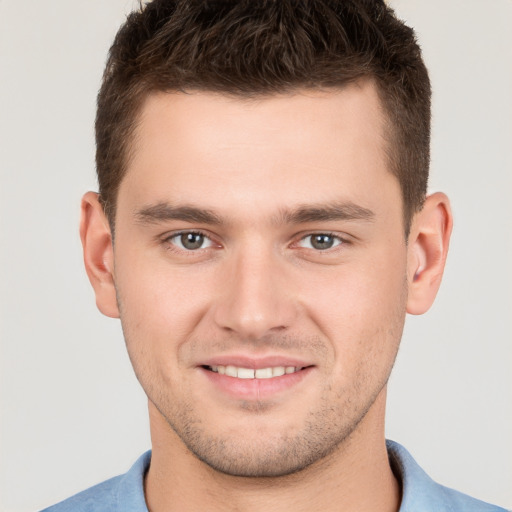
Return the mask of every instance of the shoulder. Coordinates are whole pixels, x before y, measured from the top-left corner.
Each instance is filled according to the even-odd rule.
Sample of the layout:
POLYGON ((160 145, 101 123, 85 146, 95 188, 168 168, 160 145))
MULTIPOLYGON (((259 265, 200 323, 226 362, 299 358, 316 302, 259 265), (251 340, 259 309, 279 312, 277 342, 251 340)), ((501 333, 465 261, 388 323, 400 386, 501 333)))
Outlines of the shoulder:
POLYGON ((119 481, 123 478, 123 474, 96 485, 73 496, 57 504, 45 509, 41 512, 66 512, 70 511, 83 512, 107 512, 117 510, 116 498, 119 481))
POLYGON ((451 506, 450 510, 456 512, 460 511, 467 512, 508 512, 504 508, 487 503, 452 489, 439 485, 438 485, 440 494, 443 496, 445 502, 451 506))
POLYGON ((148 451, 139 458, 127 473, 112 478, 83 491, 57 504, 45 509, 40 512, 147 512, 144 496, 144 477, 149 465, 152 453, 148 451))
POLYGON ((402 484, 402 503, 399 512, 507 512, 503 508, 489 504, 457 491, 438 484, 427 475, 404 447, 392 441, 388 441, 387 445, 390 462, 395 474, 402 484))

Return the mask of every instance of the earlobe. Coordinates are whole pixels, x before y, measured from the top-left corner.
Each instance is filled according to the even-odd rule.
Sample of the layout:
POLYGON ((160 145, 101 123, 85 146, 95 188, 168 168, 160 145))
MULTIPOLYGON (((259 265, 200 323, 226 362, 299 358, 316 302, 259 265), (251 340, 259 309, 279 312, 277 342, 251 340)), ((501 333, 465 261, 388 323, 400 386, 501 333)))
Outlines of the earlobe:
POLYGON ((83 196, 81 206, 80 236, 82 241, 84 261, 86 271, 95 293, 97 307, 104 315, 115 318, 119 318, 114 281, 114 263, 112 239, 110 228, 97 194, 93 192, 88 192, 83 196))
POLYGON ((445 194, 436 193, 427 197, 422 210, 415 215, 412 223, 408 248, 408 291, 407 312, 411 314, 423 314, 430 308, 435 298, 441 282, 447 256, 453 221, 449 200, 445 194))

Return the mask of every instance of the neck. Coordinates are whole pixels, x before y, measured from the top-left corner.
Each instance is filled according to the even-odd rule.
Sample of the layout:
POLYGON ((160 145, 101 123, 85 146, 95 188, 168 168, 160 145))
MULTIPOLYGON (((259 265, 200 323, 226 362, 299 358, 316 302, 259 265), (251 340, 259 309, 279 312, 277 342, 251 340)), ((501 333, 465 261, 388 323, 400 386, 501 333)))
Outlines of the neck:
POLYGON ((271 503, 274 512, 287 511, 302 512, 314 510, 330 511, 385 512, 397 512, 400 500, 400 487, 390 467, 384 437, 384 413, 385 391, 377 399, 354 433, 330 455, 301 471, 295 474, 274 478, 258 478, 236 477, 219 473, 208 466, 193 455, 170 428, 157 410, 150 403, 150 416, 153 451, 150 468, 146 477, 145 485, 146 501, 151 512, 170 512, 184 510, 192 512, 203 511, 206 503, 210 512, 222 511, 267 512, 271 503))

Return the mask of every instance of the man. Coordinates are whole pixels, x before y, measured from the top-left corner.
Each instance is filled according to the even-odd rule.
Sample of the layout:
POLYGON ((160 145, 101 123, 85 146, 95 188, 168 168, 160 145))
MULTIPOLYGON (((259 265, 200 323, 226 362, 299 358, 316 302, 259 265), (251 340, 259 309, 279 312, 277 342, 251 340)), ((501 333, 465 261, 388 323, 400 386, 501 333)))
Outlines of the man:
POLYGON ((384 440, 386 385, 397 353, 406 312, 420 315, 430 307, 438 290, 447 253, 452 221, 448 199, 439 193, 426 197, 429 157, 430 85, 414 35, 381 1, 177 2, 156 0, 129 17, 114 41, 99 97, 96 127, 99 194, 89 193, 83 197, 81 231, 86 269, 102 314, 121 318, 129 356, 149 401, 152 448, 126 473, 78 495, 48 510, 116 510, 120 511, 227 510, 488 511, 499 509, 437 485, 424 474, 404 448, 384 440))

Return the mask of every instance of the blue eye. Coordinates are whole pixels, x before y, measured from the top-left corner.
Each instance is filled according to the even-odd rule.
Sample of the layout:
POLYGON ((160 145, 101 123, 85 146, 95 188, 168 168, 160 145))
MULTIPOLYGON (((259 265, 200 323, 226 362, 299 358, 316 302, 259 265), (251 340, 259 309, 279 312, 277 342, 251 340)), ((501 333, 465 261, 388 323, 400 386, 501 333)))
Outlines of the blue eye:
POLYGON ((206 248, 212 246, 212 241, 202 233, 194 232, 182 232, 184 233, 179 233, 167 239, 172 243, 177 246, 181 249, 188 251, 192 251, 206 248))
POLYGON ((305 237, 299 242, 299 246, 302 247, 317 250, 327 250, 342 244, 342 239, 334 235, 326 233, 319 233, 317 234, 312 234, 305 237))

